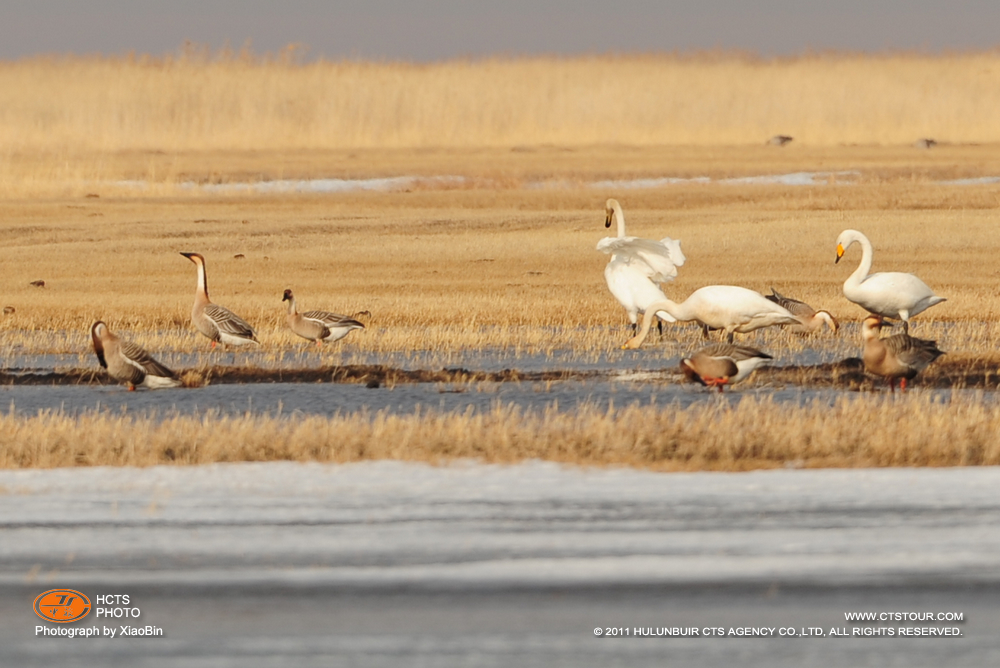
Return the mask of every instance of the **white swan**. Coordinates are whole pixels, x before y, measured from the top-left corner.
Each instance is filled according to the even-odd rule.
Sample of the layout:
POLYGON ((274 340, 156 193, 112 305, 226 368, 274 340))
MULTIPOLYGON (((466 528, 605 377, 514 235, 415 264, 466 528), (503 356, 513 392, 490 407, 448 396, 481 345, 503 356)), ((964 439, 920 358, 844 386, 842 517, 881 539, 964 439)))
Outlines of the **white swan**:
POLYGON ((867 237, 859 231, 849 229, 842 232, 837 239, 837 263, 842 258, 848 248, 856 242, 862 246, 862 258, 859 266, 843 284, 843 293, 847 299, 874 314, 904 321, 904 331, 908 332, 909 319, 946 299, 934 294, 933 290, 913 274, 898 272, 883 272, 869 275, 873 258, 873 248, 867 237))
POLYGON ((651 304, 644 315, 642 326, 638 334, 628 341, 623 347, 629 349, 638 348, 647 336, 654 314, 662 310, 667 312, 678 321, 695 321, 708 328, 725 330, 729 343, 733 341, 733 332, 748 333, 757 329, 770 326, 799 324, 800 320, 786 309, 768 300, 762 295, 752 290, 736 286, 708 286, 696 290, 683 302, 678 304, 668 299, 651 304))
MULTIPOLYGON (((659 241, 626 236, 623 210, 616 199, 608 199, 606 203, 606 227, 610 228, 613 221, 617 220, 617 236, 604 238, 598 242, 597 249, 612 256, 604 272, 609 290, 626 310, 633 330, 636 326, 638 312, 644 313, 650 304, 667 298, 657 284, 671 280, 677 276, 677 267, 682 266, 686 259, 680 247, 680 242, 667 237, 659 241)), ((662 311, 656 314, 664 321, 676 322, 668 313, 662 311)))

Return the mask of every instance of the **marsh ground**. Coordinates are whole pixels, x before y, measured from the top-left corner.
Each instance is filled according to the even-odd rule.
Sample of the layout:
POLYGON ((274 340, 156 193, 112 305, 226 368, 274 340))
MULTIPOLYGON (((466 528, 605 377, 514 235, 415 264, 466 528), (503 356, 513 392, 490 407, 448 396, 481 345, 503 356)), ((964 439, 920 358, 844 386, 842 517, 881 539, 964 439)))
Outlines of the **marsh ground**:
MULTIPOLYGON (((975 362, 982 381, 957 387, 995 387, 1000 273, 993 261, 1000 248, 995 226, 1000 184, 955 185, 947 181, 1000 175, 999 146, 885 147, 795 147, 758 146, 669 148, 598 147, 274 152, 124 153, 104 157, 116 179, 75 183, 69 192, 0 200, 4 247, 0 252, 2 300, 15 311, 0 318, 0 345, 8 367, 46 355, 92 367, 87 331, 96 318, 157 353, 201 367, 249 363, 271 368, 301 357, 306 365, 394 361, 402 368, 466 367, 516 368, 520 359, 544 368, 628 365, 619 348, 624 339, 625 315, 603 285, 604 256, 593 248, 605 231, 603 201, 613 195, 623 203, 630 235, 681 238, 689 261, 665 291, 678 300, 704 284, 739 284, 767 293, 770 287, 830 311, 847 325, 840 336, 806 339, 776 330, 746 337, 784 362, 838 359, 858 353, 855 322, 862 312, 843 298, 840 285, 861 258, 856 247, 834 266, 835 237, 844 228, 862 229, 875 244, 875 269, 916 272, 948 301, 915 318, 914 334, 934 337, 956 363, 975 362), (243 357, 211 352, 188 324, 196 271, 179 251, 199 251, 207 257, 210 295, 254 323, 261 335, 262 351, 243 357), (294 288, 301 307, 346 312, 369 310, 368 328, 316 354, 284 328, 283 289, 294 288), (311 193, 205 189, 268 179, 411 177, 466 176, 466 182, 418 181, 399 191, 311 193), (814 185, 785 185, 720 179, 817 172, 850 174, 816 177, 814 185), (713 180, 634 188, 636 179, 701 176, 713 180), (170 179, 122 184, 121 179, 149 178, 164 160, 175 164, 170 179)), ((780 465, 784 457, 819 464, 993 462, 996 443, 980 433, 991 410, 962 394, 961 426, 919 401, 904 408, 858 402, 860 423, 880 424, 901 409, 911 422, 903 454, 833 457, 828 447, 802 454, 798 446, 733 466, 780 465), (968 451, 940 456, 921 449, 958 427, 968 451)), ((653 464, 675 433, 660 424, 594 458, 586 433, 571 436, 558 459, 653 464)), ((702 340, 694 327, 677 327, 639 352, 670 365, 702 340)), ((7 465, 116 462, 71 449, 50 458, 25 441, 7 465)), ((787 431, 789 441, 822 426, 821 407, 757 407, 778 421, 813 425, 787 431)), ((357 454, 331 452, 326 430, 303 449, 279 447, 269 456, 254 447, 239 456, 353 459, 357 454)), ((462 416, 452 416, 446 433, 473 433, 462 416)), ((544 450, 517 447, 498 457, 544 456, 544 450)), ((702 411, 694 421, 709 419, 718 407, 698 404, 686 410, 702 411)), ((563 426, 545 432, 558 452, 563 426)), ((680 459, 682 469, 704 460, 689 452, 680 459)), ((164 462, 163 449, 134 461, 164 462)), ((27 422, 18 433, 34 433, 44 425, 27 422)), ((208 439, 214 426, 190 426, 208 439)), ((608 414, 602 428, 612 426, 624 418, 608 414)), ((721 435, 717 444, 729 451, 731 438, 721 435)))

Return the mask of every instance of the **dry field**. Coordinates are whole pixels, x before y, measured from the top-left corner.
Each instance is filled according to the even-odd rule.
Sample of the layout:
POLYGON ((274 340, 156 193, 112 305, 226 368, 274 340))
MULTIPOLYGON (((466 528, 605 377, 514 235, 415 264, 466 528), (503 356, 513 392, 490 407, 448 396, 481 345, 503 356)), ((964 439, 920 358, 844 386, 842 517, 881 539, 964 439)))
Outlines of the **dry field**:
MULTIPOLYGON (((299 65, 237 56, 205 59, 192 55, 170 60, 41 60, 0 64, 0 300, 15 311, 0 317, 0 359, 39 353, 77 353, 91 365, 87 332, 97 318, 155 352, 203 350, 207 345, 188 324, 196 271, 180 250, 206 255, 211 296, 255 324, 265 349, 281 352, 308 345, 284 329, 282 291, 294 288, 301 309, 372 312, 368 328, 333 346, 342 354, 495 350, 535 354, 567 349, 591 357, 623 343, 625 316, 603 283, 604 256, 593 249, 605 231, 603 201, 613 195, 623 203, 631 235, 681 238, 689 260, 666 292, 678 300, 705 284, 739 284, 764 292, 771 286, 853 323, 863 314, 841 295, 840 286, 861 259, 857 246, 835 267, 835 238, 846 227, 864 231, 875 245, 875 270, 914 271, 948 301, 915 318, 914 327, 948 325, 939 346, 958 358, 995 360, 1000 344, 1000 237, 996 227, 1000 185, 941 185, 944 180, 1000 175, 1000 55, 840 57, 760 61, 730 57, 483 61, 424 66, 353 63, 299 65), (405 191, 304 195, 207 192, 201 185, 306 178, 403 177, 465 176, 461 183, 418 183, 405 191), (681 184, 649 189, 591 186, 596 181, 665 177, 742 177, 804 171, 855 172, 816 186, 681 184), (763 140, 779 131, 797 136, 785 149, 765 146, 763 140), (947 142, 928 151, 910 145, 923 135, 947 142)), ((278 458, 344 461, 368 457, 510 460, 526 457, 676 469, 778 466, 950 465, 1000 463, 993 398, 963 394, 941 404, 921 396, 895 402, 862 395, 830 406, 788 406, 753 400, 673 411, 623 409, 609 413, 512 415, 504 406, 489 415, 360 416, 292 422, 255 418, 6 417, 0 431, 2 466, 136 465, 278 458)), ((809 344, 780 331, 749 339, 775 353, 809 344)), ((698 345, 698 333, 689 327, 671 333, 684 346, 698 345)), ((665 355, 655 342, 646 353, 665 355)))
MULTIPOLYGON (((129 332, 153 349, 183 351, 204 347, 187 324, 195 287, 195 267, 178 252, 199 251, 207 257, 211 296, 257 325, 265 346, 299 345, 284 329, 282 290, 294 288, 301 308, 372 313, 370 329, 337 345, 347 351, 394 351, 500 347, 539 352, 553 349, 605 350, 618 344, 603 328, 624 325, 624 313, 606 290, 602 271, 607 258, 593 247, 605 235, 603 201, 610 195, 623 201, 630 233, 653 238, 669 235, 682 240, 689 261, 666 291, 678 300, 704 284, 739 284, 764 292, 772 286, 849 322, 860 318, 861 310, 844 299, 839 288, 861 258, 857 246, 834 266, 836 234, 847 227, 863 230, 875 245, 875 270, 912 270, 949 300, 916 319, 961 323, 966 336, 942 343, 948 351, 997 350, 1000 301, 996 216, 1000 186, 942 186, 922 176, 900 174, 905 156, 924 170, 946 177, 958 165, 980 164, 1000 175, 1000 146, 958 147, 926 152, 910 149, 840 148, 799 152, 762 146, 751 148, 614 150, 580 149, 556 154, 493 150, 494 164, 506 161, 511 173, 573 178, 597 162, 609 173, 644 175, 700 173, 708 156, 736 174, 851 168, 863 174, 858 185, 790 186, 691 184, 652 189, 479 187, 418 189, 411 192, 320 195, 126 195, 94 189, 99 197, 0 200, 2 300, 16 312, 0 319, 5 344, 26 352, 71 353, 86 345, 86 331, 95 319, 104 318, 113 329, 129 332), (72 337, 47 336, 56 330, 77 333, 72 337), (28 285, 44 279, 44 289, 28 285)), ((486 151, 448 152, 456 173, 471 171, 489 159, 486 151)), ((313 175, 327 176, 316 155, 313 175)), ((383 175, 397 167, 390 155, 383 175)))

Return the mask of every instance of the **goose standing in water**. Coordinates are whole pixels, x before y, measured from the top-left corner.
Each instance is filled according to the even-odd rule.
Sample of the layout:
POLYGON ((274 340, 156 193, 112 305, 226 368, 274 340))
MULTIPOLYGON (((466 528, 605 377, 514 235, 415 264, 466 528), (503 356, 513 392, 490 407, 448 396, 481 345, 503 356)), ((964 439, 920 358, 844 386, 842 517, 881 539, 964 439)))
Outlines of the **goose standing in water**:
POLYGON ((843 290, 845 297, 873 314, 887 318, 903 320, 904 333, 908 333, 909 319, 946 299, 934 294, 933 290, 915 275, 901 272, 886 272, 870 274, 873 257, 872 245, 865 235, 855 230, 844 230, 837 239, 837 263, 842 258, 848 248, 855 243, 860 243, 862 250, 862 258, 859 266, 844 283, 843 290))
MULTIPOLYGON (((673 280, 677 274, 677 267, 682 266, 686 259, 680 247, 680 242, 667 237, 659 241, 626 236, 624 214, 618 201, 612 198, 606 201, 606 228, 610 228, 613 222, 617 222, 617 236, 602 238, 597 245, 596 249, 612 256, 604 271, 609 290, 626 310, 634 334, 636 329, 638 312, 644 313, 651 303, 667 299, 658 284, 673 280)), ((662 333, 662 321, 675 322, 674 318, 667 313, 662 311, 657 314, 661 320, 658 324, 662 333)))
POLYGON ((211 340, 213 349, 218 343, 236 346, 252 344, 259 345, 253 328, 244 320, 226 308, 211 302, 208 295, 206 270, 204 257, 198 253, 180 252, 196 265, 198 270, 198 281, 196 295, 192 313, 192 321, 198 331, 211 340))
POLYGON ((709 387, 717 387, 721 394, 724 385, 737 383, 758 368, 769 363, 773 359, 770 355, 749 347, 727 343, 715 343, 702 348, 694 353, 691 357, 682 359, 680 366, 682 372, 687 379, 709 387))
POLYGON ((155 389, 177 387, 181 386, 182 382, 173 371, 162 365, 140 346, 131 342, 122 340, 111 332, 103 321, 96 321, 91 328, 91 333, 94 350, 101 366, 105 368, 111 377, 127 384, 129 391, 134 391, 137 385, 155 389))
POLYGON ((839 322, 826 310, 816 310, 804 302, 786 297, 775 291, 772 286, 770 295, 765 295, 766 299, 783 307, 799 319, 801 324, 789 326, 791 330, 802 333, 812 333, 818 331, 825 323, 834 334, 839 330, 839 322))
POLYGON ((936 342, 912 337, 905 333, 883 338, 878 337, 884 324, 880 316, 869 316, 863 321, 862 334, 864 344, 863 359, 866 372, 887 378, 891 391, 895 390, 895 382, 899 378, 901 391, 906 391, 907 382, 945 353, 937 348, 936 342))
POLYGON ((729 344, 733 342, 733 333, 748 333, 760 328, 771 326, 800 324, 800 320, 785 308, 768 300, 762 295, 752 290, 736 286, 708 286, 696 290, 683 302, 679 304, 667 299, 651 304, 646 311, 640 331, 622 347, 628 349, 638 348, 647 336, 654 314, 664 310, 679 322, 696 321, 705 328, 725 330, 729 344))
POLYGON ((290 329, 299 336, 315 342, 320 346, 324 340, 332 342, 342 339, 354 329, 364 329, 365 325, 352 317, 317 310, 305 312, 301 314, 297 312, 295 298, 291 289, 285 289, 282 301, 289 301, 287 319, 290 329))

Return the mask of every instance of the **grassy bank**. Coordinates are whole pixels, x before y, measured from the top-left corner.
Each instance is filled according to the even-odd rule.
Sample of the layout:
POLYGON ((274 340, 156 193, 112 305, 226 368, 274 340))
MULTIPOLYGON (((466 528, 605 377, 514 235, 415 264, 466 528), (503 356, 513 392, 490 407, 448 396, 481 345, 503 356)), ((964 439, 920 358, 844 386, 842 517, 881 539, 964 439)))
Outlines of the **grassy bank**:
POLYGON ((704 403, 682 410, 667 406, 602 410, 526 412, 502 405, 485 412, 353 415, 330 418, 202 415, 158 418, 91 413, 73 417, 52 412, 32 417, 0 416, 0 468, 22 468, 108 465, 112 466, 189 465, 219 462, 283 460, 333 462, 391 459, 442 463, 468 457, 488 463, 541 459, 577 465, 615 465, 667 470, 744 470, 785 466, 806 467, 957 466, 1000 464, 1000 415, 994 402, 976 394, 954 395, 950 400, 935 401, 926 393, 914 392, 904 397, 844 396, 831 405, 820 402, 799 406, 746 397, 734 405, 710 395, 704 403))

